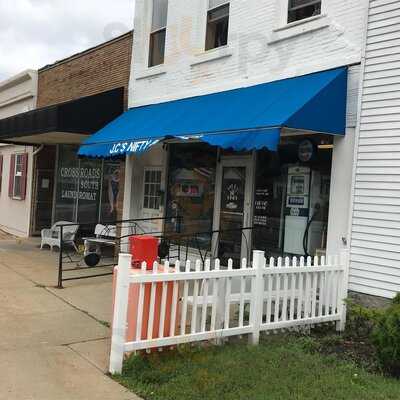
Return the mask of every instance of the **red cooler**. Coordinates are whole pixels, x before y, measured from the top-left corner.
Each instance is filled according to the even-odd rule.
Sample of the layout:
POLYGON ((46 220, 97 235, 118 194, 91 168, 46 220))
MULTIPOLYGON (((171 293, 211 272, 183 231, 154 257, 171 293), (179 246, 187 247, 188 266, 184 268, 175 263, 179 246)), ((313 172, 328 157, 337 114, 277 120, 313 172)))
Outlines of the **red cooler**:
POLYGON ((145 261, 147 265, 147 270, 153 270, 153 262, 157 261, 158 255, 158 239, 152 236, 129 236, 130 252, 132 255, 132 263, 134 268, 141 268, 142 261, 145 261))

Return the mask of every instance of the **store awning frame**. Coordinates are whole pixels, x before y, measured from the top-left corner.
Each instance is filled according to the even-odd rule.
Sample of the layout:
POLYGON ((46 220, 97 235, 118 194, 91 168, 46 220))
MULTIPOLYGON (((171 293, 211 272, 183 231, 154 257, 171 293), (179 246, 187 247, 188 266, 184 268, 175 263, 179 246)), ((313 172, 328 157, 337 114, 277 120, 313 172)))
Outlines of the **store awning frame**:
POLYGON ((275 151, 279 143, 281 129, 286 128, 325 134, 344 135, 346 127, 347 83, 347 66, 335 69, 233 90, 134 108, 129 110, 85 141, 80 148, 79 155, 83 156, 104 158, 145 152, 164 139, 175 138, 183 140, 196 139, 217 146, 238 151, 266 148, 275 151))

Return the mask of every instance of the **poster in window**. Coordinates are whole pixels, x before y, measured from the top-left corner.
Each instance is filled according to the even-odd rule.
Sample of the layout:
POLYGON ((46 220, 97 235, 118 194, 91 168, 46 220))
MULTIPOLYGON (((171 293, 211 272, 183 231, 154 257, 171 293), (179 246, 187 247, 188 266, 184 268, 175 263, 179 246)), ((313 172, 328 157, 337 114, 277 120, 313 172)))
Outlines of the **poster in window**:
POLYGON ((222 188, 221 211, 225 212, 244 213, 245 182, 245 168, 225 168, 222 183, 222 188))
POLYGON ((259 185, 256 189, 255 193, 254 208, 254 226, 267 226, 270 206, 272 189, 268 183, 263 183, 265 184, 259 185))
POLYGON ((120 192, 120 163, 117 161, 105 161, 104 166, 103 183, 102 204, 101 221, 106 222, 113 222, 117 220, 118 211, 118 207, 120 192))

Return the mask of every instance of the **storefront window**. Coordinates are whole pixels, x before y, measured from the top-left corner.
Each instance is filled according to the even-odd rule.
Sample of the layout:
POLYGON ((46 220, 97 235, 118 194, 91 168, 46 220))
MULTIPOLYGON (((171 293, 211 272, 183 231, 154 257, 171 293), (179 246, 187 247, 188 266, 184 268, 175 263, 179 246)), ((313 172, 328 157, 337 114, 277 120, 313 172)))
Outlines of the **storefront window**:
POLYGON ((79 176, 79 161, 76 156, 77 148, 76 146, 62 145, 60 149, 58 157, 57 184, 55 207, 55 222, 60 221, 65 221, 74 222, 76 219, 76 211, 79 176))
POLYGON ((204 144, 179 144, 171 146, 169 170, 169 180, 167 198, 167 217, 181 217, 180 221, 176 219, 167 223, 167 232, 176 230, 176 224, 180 222, 179 229, 182 235, 190 240, 193 246, 207 249, 211 249, 211 238, 209 232, 212 230, 215 188, 215 180, 217 156, 216 149, 204 144))
POLYGON ((79 164, 79 184, 78 199, 77 220, 81 223, 90 223, 98 220, 100 201, 101 184, 102 174, 102 160, 82 159, 79 164))
POLYGON ((313 140, 306 138, 286 138, 282 143, 278 152, 260 151, 257 155, 257 159, 253 214, 253 248, 266 251, 267 256, 308 256, 321 255, 325 254, 328 220, 332 151, 331 145, 319 145, 321 138, 316 136, 313 140))
POLYGON ((117 209, 120 192, 120 169, 120 162, 116 161, 89 159, 79 159, 77 156, 77 146, 63 145, 59 147, 58 155, 57 183, 54 221, 64 221, 79 222, 80 224, 89 223, 93 223, 98 221, 103 223, 116 221, 117 217, 117 209))

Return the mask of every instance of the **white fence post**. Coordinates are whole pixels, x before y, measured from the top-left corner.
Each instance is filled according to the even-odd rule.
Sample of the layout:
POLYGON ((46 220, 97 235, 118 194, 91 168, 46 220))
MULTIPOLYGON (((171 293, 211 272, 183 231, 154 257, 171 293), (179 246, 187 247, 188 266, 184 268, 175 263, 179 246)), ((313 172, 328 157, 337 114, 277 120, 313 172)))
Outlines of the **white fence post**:
POLYGON ((343 276, 339 286, 340 290, 338 294, 339 298, 339 306, 340 320, 336 323, 336 327, 337 331, 344 331, 345 329, 347 310, 347 306, 345 301, 348 296, 349 269, 349 250, 343 250, 340 255, 340 264, 344 268, 343 272, 343 276))
POLYGON ((266 265, 265 253, 263 251, 259 251, 255 250, 253 253, 253 267, 255 274, 253 278, 252 292, 252 298, 250 308, 250 323, 252 327, 252 332, 250 335, 249 340, 250 344, 255 345, 259 344, 260 331, 260 327, 262 322, 263 300, 264 294, 264 276, 263 269, 266 265))
POLYGON ((123 363, 125 342, 126 338, 127 318, 128 300, 130 283, 129 278, 131 267, 131 262, 132 256, 129 254, 121 254, 119 256, 118 266, 116 267, 117 273, 115 288, 114 311, 113 317, 112 334, 110 360, 109 372, 113 374, 122 372, 122 367, 123 363))

